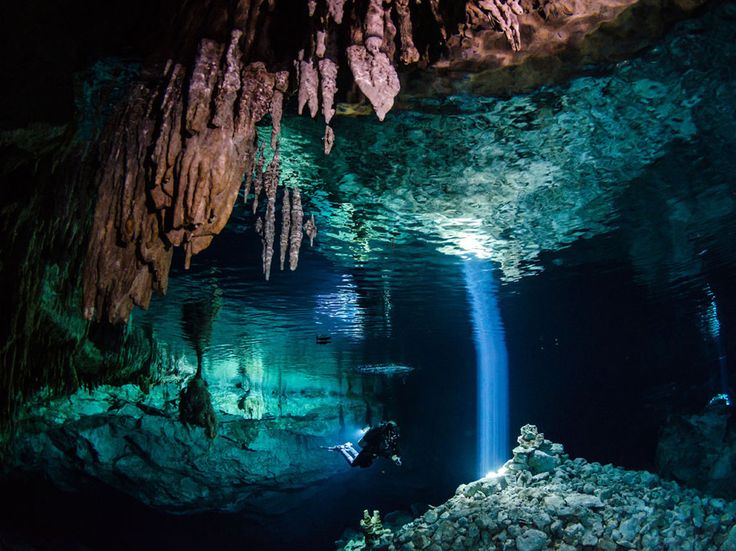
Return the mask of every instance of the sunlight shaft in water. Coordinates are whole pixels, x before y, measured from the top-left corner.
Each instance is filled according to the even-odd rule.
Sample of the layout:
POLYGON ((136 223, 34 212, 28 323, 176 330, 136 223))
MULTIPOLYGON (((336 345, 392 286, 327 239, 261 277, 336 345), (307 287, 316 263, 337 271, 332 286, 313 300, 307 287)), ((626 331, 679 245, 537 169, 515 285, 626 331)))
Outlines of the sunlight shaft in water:
POLYGON ((508 439, 509 430, 508 391, 508 365, 504 331, 497 300, 497 289, 493 276, 491 263, 473 258, 464 261, 464 272, 472 312, 477 368, 477 411, 478 467, 480 476, 498 468, 509 458, 508 439))
POLYGON ((706 292, 710 300, 706 315, 706 320, 710 334, 714 341, 716 346, 718 356, 720 389, 721 393, 716 398, 723 397, 730 405, 727 357, 725 347, 721 333, 721 327, 716 298, 709 285, 706 292))

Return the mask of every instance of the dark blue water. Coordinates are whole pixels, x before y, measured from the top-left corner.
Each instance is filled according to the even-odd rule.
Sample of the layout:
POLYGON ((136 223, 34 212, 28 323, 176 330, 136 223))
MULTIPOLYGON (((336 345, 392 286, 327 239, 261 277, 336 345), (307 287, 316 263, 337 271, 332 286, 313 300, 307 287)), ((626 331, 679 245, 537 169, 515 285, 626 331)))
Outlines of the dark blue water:
MULTIPOLYGON (((362 509, 417 511, 447 499, 459 484, 478 477, 477 358, 471 295, 466 287, 464 264, 470 255, 492 271, 498 287, 485 289, 500 314, 509 372, 508 446, 522 424, 532 423, 575 456, 636 469, 656 469, 654 454, 658 432, 669 413, 700 411, 714 394, 731 391, 736 343, 736 102, 736 6, 723 2, 698 19, 681 24, 664 41, 637 58, 555 87, 509 100, 452 98, 431 111, 426 104, 390 115, 385 123, 347 119, 335 122, 339 142, 330 159, 318 157, 320 129, 295 117, 285 122, 285 179, 305 190, 305 210, 316 213, 320 231, 314 249, 305 244, 297 272, 274 272, 269 283, 260 279, 260 245, 252 230, 254 218, 238 204, 231 226, 183 272, 177 258, 168 297, 155 300, 149 313, 135 313, 135 323, 149 326, 187 369, 193 364, 193 352, 181 333, 181 303, 215 291, 221 303, 204 369, 215 401, 226 409, 239 370, 262 364, 264 386, 271 380, 330 385, 355 366, 394 363, 415 368, 402 377, 362 376, 367 406, 364 425, 394 418, 401 426, 402 468, 383 461, 366 470, 348 468, 286 496, 271 512, 217 513, 177 516, 151 510, 122 493, 93 484, 72 498, 45 483, 5 489, 18 499, 2 501, 2 530, 50 549, 207 548, 230 549, 328 549, 348 525, 356 528, 362 509), (329 345, 316 344, 316 335, 330 335, 329 345)), ((334 438, 354 438, 355 426, 334 426, 334 438)), ((290 407, 309 413, 310 401, 306 398, 290 407)))

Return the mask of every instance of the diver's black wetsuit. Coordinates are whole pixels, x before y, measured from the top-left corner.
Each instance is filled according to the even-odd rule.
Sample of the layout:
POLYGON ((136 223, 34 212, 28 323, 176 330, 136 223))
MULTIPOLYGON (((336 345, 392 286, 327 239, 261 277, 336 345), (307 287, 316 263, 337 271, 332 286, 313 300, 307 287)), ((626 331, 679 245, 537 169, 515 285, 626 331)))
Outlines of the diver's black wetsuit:
POLYGON ((378 425, 368 430, 358 444, 362 449, 350 466, 358 466, 364 468, 370 466, 377 456, 379 456, 391 459, 399 456, 398 444, 399 434, 398 426, 392 421, 378 425))
POLYGON ((398 465, 401 465, 399 454, 398 442, 399 438, 399 430, 397 424, 392 421, 381 423, 381 424, 368 430, 359 442, 362 451, 357 452, 351 443, 347 443, 340 446, 335 446, 329 449, 335 451, 340 451, 351 466, 365 468, 371 465, 376 458, 380 456, 390 459, 398 465))

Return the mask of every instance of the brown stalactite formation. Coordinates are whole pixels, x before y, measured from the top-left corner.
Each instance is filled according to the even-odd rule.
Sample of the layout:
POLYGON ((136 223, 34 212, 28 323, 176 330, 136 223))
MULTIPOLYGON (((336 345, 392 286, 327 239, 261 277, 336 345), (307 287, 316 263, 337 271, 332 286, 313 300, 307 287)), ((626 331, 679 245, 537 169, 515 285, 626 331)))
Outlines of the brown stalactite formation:
POLYGON ((293 271, 297 269, 302 238, 303 212, 301 202, 301 196, 298 188, 292 189, 291 208, 291 222, 290 245, 289 260, 290 258, 290 270, 293 271))
POLYGON ((333 60, 326 58, 319 61, 319 66, 320 82, 322 98, 322 110, 325 122, 328 126, 335 113, 334 104, 334 100, 337 90, 337 80, 338 66, 333 60))
POLYGON ((252 206, 252 212, 255 214, 257 210, 260 195, 263 188, 263 170, 265 158, 264 148, 262 144, 259 150, 258 160, 255 168, 254 185, 254 198, 252 206))
POLYGON ((282 217, 280 239, 280 270, 283 271, 284 269, 285 262, 288 245, 291 221, 291 211, 289 195, 289 188, 284 189, 282 204, 282 217))
POLYGON ((409 64, 417 62, 420 56, 413 42, 412 29, 412 25, 409 7, 409 0, 395 0, 395 8, 399 18, 399 25, 401 41, 401 61, 405 64, 409 64))
POLYGON ((298 101, 298 113, 302 114, 304 106, 308 104, 311 118, 316 117, 318 110, 318 95, 319 79, 317 70, 314 65, 312 59, 299 61, 299 78, 298 101))
POLYGON ((140 138, 152 135, 154 124, 150 117, 153 100, 142 83, 133 91, 125 108, 113 123, 123 130, 106 137, 100 147, 103 158, 107 157, 106 170, 99 172, 100 183, 84 277, 84 315, 88 320, 104 312, 110 321, 126 321, 134 303, 147 306, 154 287, 165 293, 171 248, 161 241, 159 247, 158 263, 150 265, 139 257, 137 250, 143 240, 147 243, 148 256, 157 236, 145 234, 150 228, 143 163, 146 157, 147 143, 140 138))
POLYGON ((466 6, 468 17, 472 22, 470 28, 480 26, 478 19, 486 18, 490 20, 501 28, 513 50, 517 51, 521 50, 520 24, 517 17, 525 12, 517 0, 481 0, 477 2, 473 1, 468 2, 466 6))
POLYGON ((328 8, 328 13, 331 19, 338 25, 342 24, 344 9, 345 0, 327 0, 328 8))
POLYGON ((276 78, 271 106, 272 125, 271 144, 272 149, 276 151, 281 128, 281 121, 283 109, 283 103, 284 95, 288 87, 288 80, 289 74, 285 71, 281 71, 276 74, 276 78))
MULTIPOLYGON (((173 247, 184 246, 187 267, 192 257, 207 247, 229 219, 244 173, 246 201, 253 181, 254 192, 253 213, 257 212, 261 190, 265 188, 268 201, 262 231, 265 245, 264 274, 269 277, 273 245, 278 153, 263 175, 264 153, 257 154, 255 124, 270 112, 272 122, 271 147, 277 153, 284 100, 288 91, 289 73, 269 71, 264 62, 252 61, 256 57, 273 59, 279 44, 272 42, 272 18, 281 13, 279 0, 240 0, 234 5, 216 0, 205 0, 206 7, 186 7, 182 44, 161 70, 148 68, 101 141, 98 197, 84 275, 84 317, 120 322, 126 320, 134 304, 147 306, 153 290, 165 293, 173 247), (208 9, 218 2, 220 11, 208 9)), ((401 86, 395 64, 398 31, 401 63, 412 64, 421 59, 416 43, 423 47, 422 68, 429 63, 438 72, 484 64, 499 68, 514 67, 535 55, 541 58, 561 48, 545 45, 577 40, 631 6, 637 0, 608 0, 602 8, 598 3, 561 0, 467 0, 462 11, 441 0, 423 2, 367 0, 346 5, 344 0, 311 0, 299 7, 309 19, 301 46, 300 53, 290 52, 274 66, 292 65, 296 77, 299 114, 307 104, 313 119, 321 107, 325 122, 324 151, 328 155, 336 142, 332 127, 340 68, 337 60, 346 59, 355 84, 382 121, 392 106, 401 86), (464 13, 466 21, 458 26, 460 33, 448 37, 445 25, 464 13), (429 46, 445 48, 445 59, 430 60, 429 46), (505 38, 509 46, 499 45, 498 37, 505 38)), ((290 267, 297 267, 303 214, 299 192, 294 190, 291 203, 290 267)))
POLYGON ((264 176, 264 185, 267 198, 267 203, 264 228, 263 231, 264 249, 263 254, 263 272, 266 280, 269 280, 273 254, 273 248, 275 236, 276 193, 279 182, 279 154, 277 148, 264 176))
MULTIPOLYGON (((137 80, 107 119, 105 130, 83 145, 71 143, 71 133, 48 154, 36 155, 24 166, 3 173, 10 201, 0 222, 5 241, 0 257, 6 319, 0 330, 0 428, 11 423, 22 401, 45 386, 52 392, 70 392, 85 384, 145 382, 158 353, 144 351, 154 342, 146 337, 129 338, 138 349, 116 351, 102 361, 89 338, 90 332, 125 328, 80 320, 79 293, 81 286, 84 317, 108 322, 125 322, 134 304, 147 306, 153 291, 165 293, 174 246, 185 247, 187 264, 221 231, 230 216, 244 174, 246 202, 254 185, 255 230, 263 241, 263 266, 270 271, 274 243, 278 172, 271 163, 264 176, 265 144, 258 141, 254 125, 270 112, 273 127, 270 141, 274 152, 278 151, 278 137, 290 76, 281 68, 293 66, 302 111, 307 102, 313 117, 321 107, 325 122, 324 146, 327 154, 334 145, 333 120, 335 101, 362 101, 348 83, 348 71, 382 120, 399 92, 398 63, 414 63, 418 49, 420 68, 430 67, 425 76, 416 70, 404 83, 406 97, 462 93, 510 95, 569 76, 583 66, 625 57, 663 33, 671 22, 701 6, 705 0, 667 0, 647 3, 634 0, 476 0, 452 3, 447 0, 365 0, 346 4, 344 0, 317 0, 308 5, 277 0, 199 0, 181 3, 167 15, 171 29, 139 53, 148 60, 137 80), (304 21, 310 8, 313 16, 301 30, 302 36, 275 39, 284 26, 275 19, 296 14, 304 21), (258 211, 260 195, 265 187, 267 204, 258 211), (347 85, 338 99, 337 81, 347 85)), ((313 243, 316 233, 314 216, 305 221, 300 191, 283 190, 279 263, 296 270, 304 231, 313 243)))
POLYGON ((270 74, 263 63, 241 64, 242 30, 232 29, 228 46, 206 38, 199 42, 190 74, 179 64, 168 62, 161 80, 138 84, 102 145, 99 191, 84 278, 84 317, 120 322, 127 320, 133 305, 147 306, 153 289, 165 293, 173 246, 185 246, 187 267, 192 256, 203 250, 224 227, 230 215, 250 159, 254 156, 255 124, 271 110, 277 127, 288 74, 270 74))
POLYGON ((246 177, 243 195, 243 202, 247 203, 250 192, 253 182, 254 171, 256 167, 256 158, 258 151, 255 147, 251 148, 249 156, 247 162, 248 169, 246 172, 246 177))
POLYGON ((326 53, 326 31, 318 30, 316 34, 316 47, 315 52, 316 56, 320 59, 324 57, 326 53))
POLYGON ((333 129, 328 125, 325 126, 324 147, 324 153, 328 156, 334 146, 335 136, 333 129))
POLYGON ((381 0, 370 0, 363 26, 363 32, 364 40, 362 44, 355 44, 348 47, 347 52, 348 61, 355 82, 362 92, 370 102, 374 109, 379 120, 383 120, 393 105, 394 99, 400 89, 398 74, 387 54, 381 51, 384 35, 384 15, 381 0))
POLYGON ((313 241, 317 234, 317 230, 315 222, 314 215, 311 216, 304 225, 304 230, 310 240, 310 246, 313 246, 313 241))
POLYGON ((443 41, 447 39, 447 33, 442 15, 441 15, 439 7, 439 0, 429 0, 429 3, 432 14, 440 30, 440 33, 443 41))
POLYGON ((383 40, 380 49, 393 62, 396 56, 396 42, 397 30, 392 19, 392 8, 389 6, 384 9, 383 17, 384 21, 383 36, 383 40))

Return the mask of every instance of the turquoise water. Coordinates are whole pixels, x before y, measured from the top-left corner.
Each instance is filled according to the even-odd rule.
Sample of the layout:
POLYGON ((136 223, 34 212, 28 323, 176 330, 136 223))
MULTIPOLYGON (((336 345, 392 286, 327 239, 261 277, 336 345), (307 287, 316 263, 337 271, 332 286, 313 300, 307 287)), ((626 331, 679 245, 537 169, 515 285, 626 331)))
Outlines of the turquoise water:
POLYGON ((34 510, 62 541, 109 548, 112 533, 119 547, 236 548, 328 548, 347 526, 355 528, 363 508, 414 513, 445 500, 457 487, 504 458, 520 425, 532 422, 575 455, 632 468, 655 469, 654 449, 659 428, 670 412, 699 410, 714 394, 731 391, 736 323, 736 180, 736 5, 723 2, 696 19, 678 25, 664 40, 632 59, 609 66, 588 68, 571 81, 508 99, 461 97, 401 102, 382 124, 371 118, 335 118, 336 146, 328 158, 321 151, 322 125, 304 117, 285 117, 281 151, 283 183, 302 188, 306 214, 315 214, 319 232, 313 248, 305 240, 297 272, 272 271, 270 282, 262 281, 260 245, 250 208, 239 202, 227 229, 184 272, 177 256, 167 297, 156 297, 149 312, 135 311, 133 323, 151 329, 171 360, 150 390, 100 388, 37 411, 70 424, 54 433, 57 442, 77 438, 65 453, 49 454, 49 476, 91 484, 95 500, 60 497, 44 486, 4 514, 22 531, 24 511, 34 510), (196 356, 182 329, 183 304, 204 300, 219 304, 204 358, 204 373, 221 426, 213 443, 181 427, 176 415, 177 392, 196 369, 196 356), (321 446, 357 439, 361 428, 391 418, 401 426, 402 468, 381 461, 368 470, 353 469, 321 446), (82 474, 62 462, 72 452, 93 457, 82 474), (366 373, 360 366, 407 365, 402 373, 366 373), (131 442, 138 446, 125 461, 106 461, 131 442), (124 528, 107 518, 108 510, 131 520, 124 528), (91 519, 84 527, 68 518, 91 519))

